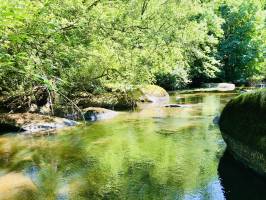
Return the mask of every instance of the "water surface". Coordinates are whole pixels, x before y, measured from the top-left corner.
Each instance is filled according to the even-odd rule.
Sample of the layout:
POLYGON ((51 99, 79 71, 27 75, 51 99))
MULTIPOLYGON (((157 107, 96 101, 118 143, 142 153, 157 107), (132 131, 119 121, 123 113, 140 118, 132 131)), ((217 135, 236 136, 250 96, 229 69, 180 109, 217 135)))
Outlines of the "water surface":
POLYGON ((38 189, 38 198, 43 199, 128 199, 134 200, 139 199, 148 200, 152 199, 209 200, 225 199, 223 189, 217 172, 219 161, 225 149, 225 145, 218 128, 213 122, 213 118, 219 114, 224 106, 235 94, 221 93, 210 93, 184 94, 172 93, 170 101, 174 103, 186 104, 190 106, 179 108, 166 108, 160 105, 145 104, 142 108, 133 112, 125 112, 113 119, 91 123, 85 126, 81 126, 52 137, 35 138, 15 137, 0 137, 0 161, 2 174, 14 171, 19 171, 32 178, 38 189))

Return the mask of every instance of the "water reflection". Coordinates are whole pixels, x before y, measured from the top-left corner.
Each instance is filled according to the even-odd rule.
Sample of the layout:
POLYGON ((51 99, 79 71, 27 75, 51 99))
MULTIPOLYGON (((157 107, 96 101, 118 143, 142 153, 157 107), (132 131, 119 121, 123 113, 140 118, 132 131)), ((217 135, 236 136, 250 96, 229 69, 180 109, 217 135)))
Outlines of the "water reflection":
MULTIPOLYGON (((125 113, 114 119, 93 123, 88 126, 82 126, 54 137, 46 138, 7 138, 0 138, 0 161, 2 173, 19 171, 31 177, 38 188, 38 198, 54 199, 128 199, 159 200, 164 199, 215 200, 224 199, 223 194, 217 173, 218 162, 224 150, 225 146, 218 129, 212 122, 213 118, 233 95, 212 93, 196 95, 183 95, 184 103, 189 102, 193 106, 185 108, 166 108, 155 105, 137 112, 125 113)), ((171 103, 180 103, 176 98, 177 94, 172 94, 171 103)))
POLYGON ((250 170, 246 168, 241 164, 235 161, 233 157, 226 151, 220 161, 218 169, 221 180, 224 190, 225 196, 227 200, 266 200, 266 179, 259 176, 250 170))

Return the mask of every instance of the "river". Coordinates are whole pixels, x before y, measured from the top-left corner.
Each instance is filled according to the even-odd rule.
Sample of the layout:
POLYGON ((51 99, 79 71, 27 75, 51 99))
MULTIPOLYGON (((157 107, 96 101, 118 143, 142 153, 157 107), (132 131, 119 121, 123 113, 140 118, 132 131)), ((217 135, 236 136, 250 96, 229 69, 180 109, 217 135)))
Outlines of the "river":
MULTIPOLYGON (((230 177, 230 170, 235 170, 234 174, 238 174, 238 168, 228 166, 228 159, 223 158, 223 163, 219 163, 226 147, 218 128, 213 122, 214 117, 220 113, 226 103, 237 94, 229 93, 206 93, 184 94, 173 92, 170 96, 170 102, 189 105, 184 107, 166 108, 159 105, 147 104, 138 110, 130 112, 123 112, 115 118, 87 124, 62 132, 56 136, 33 138, 18 136, 5 136, 0 138, 0 161, 2 174, 14 171, 21 172, 25 175, 30 177, 38 187, 38 199, 58 199, 62 200, 71 199, 124 199, 135 200, 139 199, 146 200, 159 199, 168 200, 219 200, 230 199, 234 192, 232 184, 227 184, 230 177)), ((251 175, 254 179, 253 183, 258 187, 266 188, 263 182, 251 175)), ((254 193, 255 189, 249 192, 254 193)))

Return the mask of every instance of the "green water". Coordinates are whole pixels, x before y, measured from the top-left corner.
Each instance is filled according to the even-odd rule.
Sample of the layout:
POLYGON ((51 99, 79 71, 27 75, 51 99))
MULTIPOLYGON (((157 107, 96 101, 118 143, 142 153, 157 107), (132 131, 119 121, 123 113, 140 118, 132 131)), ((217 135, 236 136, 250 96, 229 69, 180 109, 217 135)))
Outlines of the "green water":
POLYGON ((138 111, 130 112, 124 112, 112 119, 97 122, 75 128, 69 131, 65 131, 55 137, 27 138, 21 136, 11 137, 1 137, 0 142, 0 164, 2 174, 14 171, 23 173, 32 178, 38 189, 37 199, 130 199, 134 200, 141 199, 182 199, 186 200, 211 199, 215 200, 224 199, 222 188, 217 173, 218 163, 225 149, 225 145, 222 139, 218 128, 213 122, 213 118, 220 113, 225 104, 232 98, 234 94, 211 93, 193 94, 184 94, 172 93, 170 101, 174 103, 190 104, 190 107, 178 108, 165 108, 159 105, 142 105, 138 111))

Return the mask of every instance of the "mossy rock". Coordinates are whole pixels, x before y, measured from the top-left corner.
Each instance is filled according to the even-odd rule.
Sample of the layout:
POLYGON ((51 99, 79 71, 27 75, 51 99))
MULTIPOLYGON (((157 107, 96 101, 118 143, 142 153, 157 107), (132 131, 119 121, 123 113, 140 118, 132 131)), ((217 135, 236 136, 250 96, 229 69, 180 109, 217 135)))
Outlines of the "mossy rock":
POLYGON ((169 101, 169 95, 166 90, 159 86, 155 85, 146 85, 142 86, 139 86, 137 89, 133 90, 133 94, 134 98, 138 101, 145 102, 150 102, 154 103, 162 101, 169 101))
POLYGON ((140 86, 132 86, 127 89, 123 90, 119 88, 113 88, 112 91, 109 87, 109 92, 98 94, 83 93, 79 94, 75 94, 76 104, 82 109, 89 107, 98 107, 115 110, 126 110, 135 108, 137 106, 137 102, 151 102, 168 101, 169 97, 168 93, 162 88, 158 86, 154 85, 142 85, 140 86))
POLYGON ((125 92, 108 92, 100 94, 94 95, 90 94, 81 96, 76 99, 77 105, 82 109, 89 107, 100 107, 108 109, 119 110, 132 109, 137 106, 136 105, 136 100, 130 95, 132 94, 128 94, 125 92))
POLYGON ((157 97, 165 97, 169 96, 166 90, 159 86, 155 85, 146 85, 141 87, 140 86, 140 90, 141 90, 143 94, 157 97))
POLYGON ((240 95, 229 102, 224 109, 221 115, 219 123, 222 134, 228 146, 229 150, 236 156, 245 164, 254 169, 260 173, 266 175, 266 89, 262 89, 264 90, 260 90, 240 95), (265 162, 265 166, 260 168, 258 162, 265 162), (255 156, 258 159, 251 159, 255 156))

